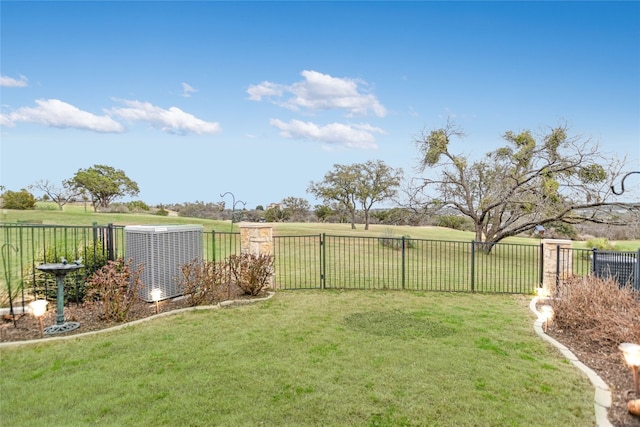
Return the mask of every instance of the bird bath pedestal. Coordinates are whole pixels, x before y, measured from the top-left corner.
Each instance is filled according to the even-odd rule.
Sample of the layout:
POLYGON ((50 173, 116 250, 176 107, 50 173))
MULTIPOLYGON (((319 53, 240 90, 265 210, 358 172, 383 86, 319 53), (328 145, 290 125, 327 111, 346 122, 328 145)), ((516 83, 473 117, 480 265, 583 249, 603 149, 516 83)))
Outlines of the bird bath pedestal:
POLYGON ((56 324, 48 327, 44 329, 44 333, 48 335, 67 332, 77 329, 81 325, 77 322, 65 322, 64 317, 64 278, 68 273, 84 267, 84 265, 77 263, 51 263, 49 264, 42 264, 36 267, 38 270, 55 275, 57 287, 57 301, 56 324))

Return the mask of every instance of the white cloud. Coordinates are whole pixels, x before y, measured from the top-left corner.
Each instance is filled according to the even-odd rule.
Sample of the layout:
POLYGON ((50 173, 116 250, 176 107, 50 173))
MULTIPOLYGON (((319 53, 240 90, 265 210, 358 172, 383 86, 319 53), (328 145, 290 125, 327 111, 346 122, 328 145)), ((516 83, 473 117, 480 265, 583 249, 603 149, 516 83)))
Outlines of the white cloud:
POLYGON ((0 76, 0 86, 3 87, 27 87, 28 85, 28 80, 25 76, 21 75, 19 79, 15 79, 7 76, 0 76))
POLYGON ((27 122, 41 124, 57 128, 74 128, 84 130, 107 133, 112 132, 123 132, 124 128, 120 123, 107 116, 98 116, 92 113, 81 110, 74 106, 57 99, 36 100, 37 107, 22 107, 12 112, 2 120, 2 125, 12 127, 17 122, 27 122))
POLYGON ((266 81, 256 85, 250 85, 246 92, 249 94, 249 99, 255 101, 261 101, 263 97, 282 96, 285 90, 286 90, 286 86, 280 85, 266 81))
POLYGON ((298 139, 307 139, 321 142, 325 144, 342 146, 350 148, 365 149, 377 149, 377 145, 375 141, 374 133, 382 134, 386 133, 382 129, 374 127, 368 124, 355 124, 347 125, 339 123, 332 123, 324 126, 320 126, 311 122, 305 122, 298 120, 292 120, 287 123, 277 119, 271 119, 270 124, 280 130, 280 135, 287 138, 298 139))
POLYGON ((199 91, 188 84, 184 82, 182 82, 183 91, 182 96, 185 97, 191 97, 191 94, 196 92, 199 91))
POLYGON ((327 74, 323 74, 316 71, 304 70, 301 74, 304 80, 289 86, 266 81, 258 85, 251 85, 247 90, 250 100, 261 101, 263 97, 276 98, 281 98, 287 94, 292 95, 285 100, 273 99, 276 104, 293 110, 306 109, 311 111, 328 110, 345 110, 348 116, 363 116, 371 112, 378 117, 384 117, 387 113, 385 108, 374 95, 365 92, 367 83, 359 79, 341 78, 333 77, 327 74))
POLYGON ((134 101, 130 100, 121 100, 128 108, 114 108, 110 110, 110 114, 129 121, 135 121, 146 122, 155 128, 159 129, 166 133, 185 134, 192 133, 199 134, 214 134, 222 131, 218 122, 206 122, 176 107, 171 107, 167 110, 147 102, 134 101))
POLYGON ((0 127, 15 127, 15 125, 7 115, 1 114, 0 115, 0 127))

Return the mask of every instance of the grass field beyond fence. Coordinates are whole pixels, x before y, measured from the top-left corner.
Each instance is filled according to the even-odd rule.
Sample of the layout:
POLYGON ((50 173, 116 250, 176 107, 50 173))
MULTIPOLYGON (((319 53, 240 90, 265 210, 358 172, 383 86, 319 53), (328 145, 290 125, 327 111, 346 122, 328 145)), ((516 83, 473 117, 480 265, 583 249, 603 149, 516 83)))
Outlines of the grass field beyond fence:
POLYGON ((62 341, 0 349, 0 403, 3 425, 21 426, 42 425, 69 426, 91 425, 280 426, 588 426, 594 424, 593 391, 588 380, 534 333, 527 300, 524 296, 374 291, 299 291, 277 293, 271 301, 227 309, 195 311, 161 318, 123 330, 62 341))

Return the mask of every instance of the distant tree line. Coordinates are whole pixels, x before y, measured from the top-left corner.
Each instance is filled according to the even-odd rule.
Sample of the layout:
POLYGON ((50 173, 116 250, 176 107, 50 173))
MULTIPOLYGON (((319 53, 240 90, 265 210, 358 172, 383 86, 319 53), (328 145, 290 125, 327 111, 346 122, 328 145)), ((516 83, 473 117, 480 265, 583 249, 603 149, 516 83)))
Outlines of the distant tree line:
MULTIPOLYGON (((638 230, 640 203, 623 203, 611 189, 625 172, 625 161, 603 154, 597 145, 587 138, 570 135, 566 125, 555 126, 537 135, 528 130, 516 132, 508 131, 502 134, 505 144, 476 161, 454 151, 454 144, 465 137, 464 132, 450 119, 443 127, 422 132, 414 141, 419 153, 416 176, 410 177, 402 188, 403 170, 390 167, 380 160, 351 164, 335 164, 320 181, 310 181, 307 191, 323 203, 312 207, 305 198, 290 196, 266 207, 228 209, 223 202, 197 202, 162 206, 155 212, 168 213, 167 209, 175 211, 181 216, 222 220, 280 222, 331 222, 350 223, 352 228, 361 223, 367 230, 371 223, 403 225, 437 225, 457 229, 474 231, 476 242, 487 243, 481 248, 489 252, 493 244, 511 236, 531 234, 536 228, 543 227, 553 236, 572 237, 593 229, 611 233, 624 227, 626 239, 638 235, 630 230, 638 230), (397 207, 386 209, 376 208, 380 203, 397 207)), ((136 212, 152 210, 143 202, 113 203, 119 198, 139 194, 138 186, 121 171, 105 165, 95 165, 87 169, 81 169, 71 178, 56 186, 47 180, 39 180, 29 188, 16 191, 2 191, 2 206, 9 209, 34 209, 36 199, 28 190, 38 190, 43 193, 42 200, 52 200, 61 209, 66 203, 81 200, 92 205, 94 211, 118 209, 136 212)))

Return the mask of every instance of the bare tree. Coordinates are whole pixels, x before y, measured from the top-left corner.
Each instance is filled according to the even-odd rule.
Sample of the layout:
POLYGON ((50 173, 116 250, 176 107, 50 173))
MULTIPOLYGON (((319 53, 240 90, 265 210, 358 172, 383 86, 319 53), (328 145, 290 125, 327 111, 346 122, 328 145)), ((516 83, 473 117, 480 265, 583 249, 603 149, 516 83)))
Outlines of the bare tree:
POLYGON ((51 200, 57 204, 60 210, 62 210, 64 205, 73 202, 80 193, 69 181, 63 181, 61 187, 58 186, 52 183, 48 180, 39 180, 30 186, 29 188, 41 191, 51 200))
POLYGON ((433 167, 438 178, 414 178, 410 194, 410 205, 414 208, 428 208, 434 211, 446 208, 471 219, 474 225, 476 242, 485 242, 484 249, 490 251, 493 243, 533 229, 537 226, 557 222, 576 224, 585 221, 607 223, 615 220, 614 208, 635 209, 633 205, 618 203, 612 199, 611 184, 621 173, 624 161, 603 155, 596 144, 581 136, 569 136, 566 125, 549 129, 537 139, 527 130, 517 133, 509 131, 503 135, 506 145, 487 154, 482 160, 471 162, 464 156, 451 153, 451 140, 465 137, 464 132, 449 120, 445 127, 422 133, 415 141, 420 152, 419 172, 423 173, 433 167), (432 190, 438 195, 430 198, 432 190))

